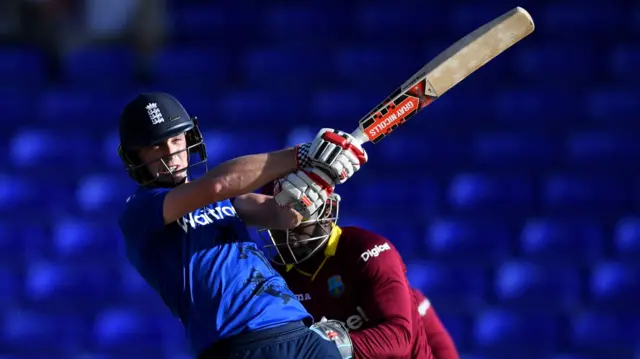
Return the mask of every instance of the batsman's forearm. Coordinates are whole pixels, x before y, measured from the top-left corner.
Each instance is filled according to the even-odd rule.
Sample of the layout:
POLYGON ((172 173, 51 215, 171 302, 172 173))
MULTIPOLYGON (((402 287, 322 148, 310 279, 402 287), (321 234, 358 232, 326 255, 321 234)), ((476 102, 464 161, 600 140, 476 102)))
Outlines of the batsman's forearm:
POLYGON ((249 193, 255 190, 269 182, 281 177, 297 169, 296 151, 294 147, 284 150, 267 153, 243 156, 228 161, 221 164, 208 172, 205 176, 211 183, 213 195, 214 197, 223 199, 236 197, 243 194, 249 193))

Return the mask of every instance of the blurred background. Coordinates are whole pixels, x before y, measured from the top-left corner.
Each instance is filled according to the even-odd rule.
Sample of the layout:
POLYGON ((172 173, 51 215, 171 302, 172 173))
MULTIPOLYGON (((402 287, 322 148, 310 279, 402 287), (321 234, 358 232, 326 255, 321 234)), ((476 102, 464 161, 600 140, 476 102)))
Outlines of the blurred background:
POLYGON ((309 140, 321 126, 352 130, 360 118, 436 54, 477 27, 518 5, 527 8, 536 22, 536 31, 459 85, 379 145, 368 147, 371 161, 352 181, 340 188, 343 200, 341 224, 359 224, 388 236, 404 254, 411 282, 430 297, 465 359, 640 359, 640 171, 640 90, 640 2, 618 0, 600 2, 571 0, 510 2, 381 0, 265 1, 113 0, 3 0, 0 4, 0 75, 1 147, 8 160, 0 172, 0 359, 101 359, 122 358, 189 359, 182 328, 125 259, 115 217, 133 187, 117 157, 117 118, 124 104, 139 91, 157 90, 173 93, 201 122, 212 165, 241 154, 273 150, 309 140))

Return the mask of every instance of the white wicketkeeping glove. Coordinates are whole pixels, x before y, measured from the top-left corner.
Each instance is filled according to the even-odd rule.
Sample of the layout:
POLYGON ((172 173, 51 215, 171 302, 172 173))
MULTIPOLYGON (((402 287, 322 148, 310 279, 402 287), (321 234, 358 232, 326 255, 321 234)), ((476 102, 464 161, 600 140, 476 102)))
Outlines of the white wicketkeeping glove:
POLYGON ((308 168, 294 172, 278 180, 274 189, 274 197, 277 203, 281 206, 291 208, 297 211, 303 218, 308 219, 324 205, 335 186, 333 179, 322 170, 315 168, 308 168))
POLYGON ((352 342, 348 333, 348 329, 340 321, 334 320, 328 320, 323 317, 320 321, 313 324, 310 328, 312 330, 325 339, 334 342, 338 349, 343 359, 349 359, 353 358, 353 347, 352 342))
POLYGON ((353 136, 345 132, 327 128, 323 128, 318 133, 311 143, 299 145, 297 149, 298 168, 315 167, 323 169, 331 176, 335 183, 340 184, 345 182, 367 162, 368 157, 366 152, 353 136))

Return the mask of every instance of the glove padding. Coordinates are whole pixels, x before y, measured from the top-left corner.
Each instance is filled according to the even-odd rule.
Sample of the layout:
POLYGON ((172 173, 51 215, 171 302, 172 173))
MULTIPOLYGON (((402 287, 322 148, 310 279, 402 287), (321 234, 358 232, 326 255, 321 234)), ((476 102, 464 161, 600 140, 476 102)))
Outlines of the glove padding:
POLYGON ((335 320, 328 320, 323 317, 320 321, 313 324, 310 329, 317 333, 325 339, 334 342, 338 349, 343 359, 349 359, 353 358, 353 346, 346 326, 339 321, 335 320))
POLYGON ((281 206, 293 209, 299 213, 303 218, 308 219, 318 211, 326 202, 329 196, 333 191, 335 184, 332 179, 322 170, 315 168, 309 168, 291 173, 277 181, 274 191, 274 197, 277 203, 281 206))
POLYGON ((297 148, 297 158, 299 168, 305 168, 309 166, 324 169, 333 179, 335 183, 340 184, 345 182, 367 162, 368 158, 366 151, 357 142, 354 137, 345 132, 327 128, 320 130, 314 139, 311 143, 299 145, 297 148))

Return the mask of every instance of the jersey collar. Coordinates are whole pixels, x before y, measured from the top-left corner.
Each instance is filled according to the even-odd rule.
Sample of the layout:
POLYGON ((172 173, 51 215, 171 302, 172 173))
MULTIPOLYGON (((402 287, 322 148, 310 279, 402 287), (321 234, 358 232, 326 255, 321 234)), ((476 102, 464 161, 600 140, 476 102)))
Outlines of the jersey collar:
POLYGON ((338 243, 342 233, 342 229, 338 226, 332 223, 332 229, 324 251, 324 259, 316 270, 313 274, 303 271, 296 267, 292 264, 286 265, 286 270, 287 272, 294 268, 301 274, 311 278, 312 282, 330 257, 334 257, 337 250, 338 243))

